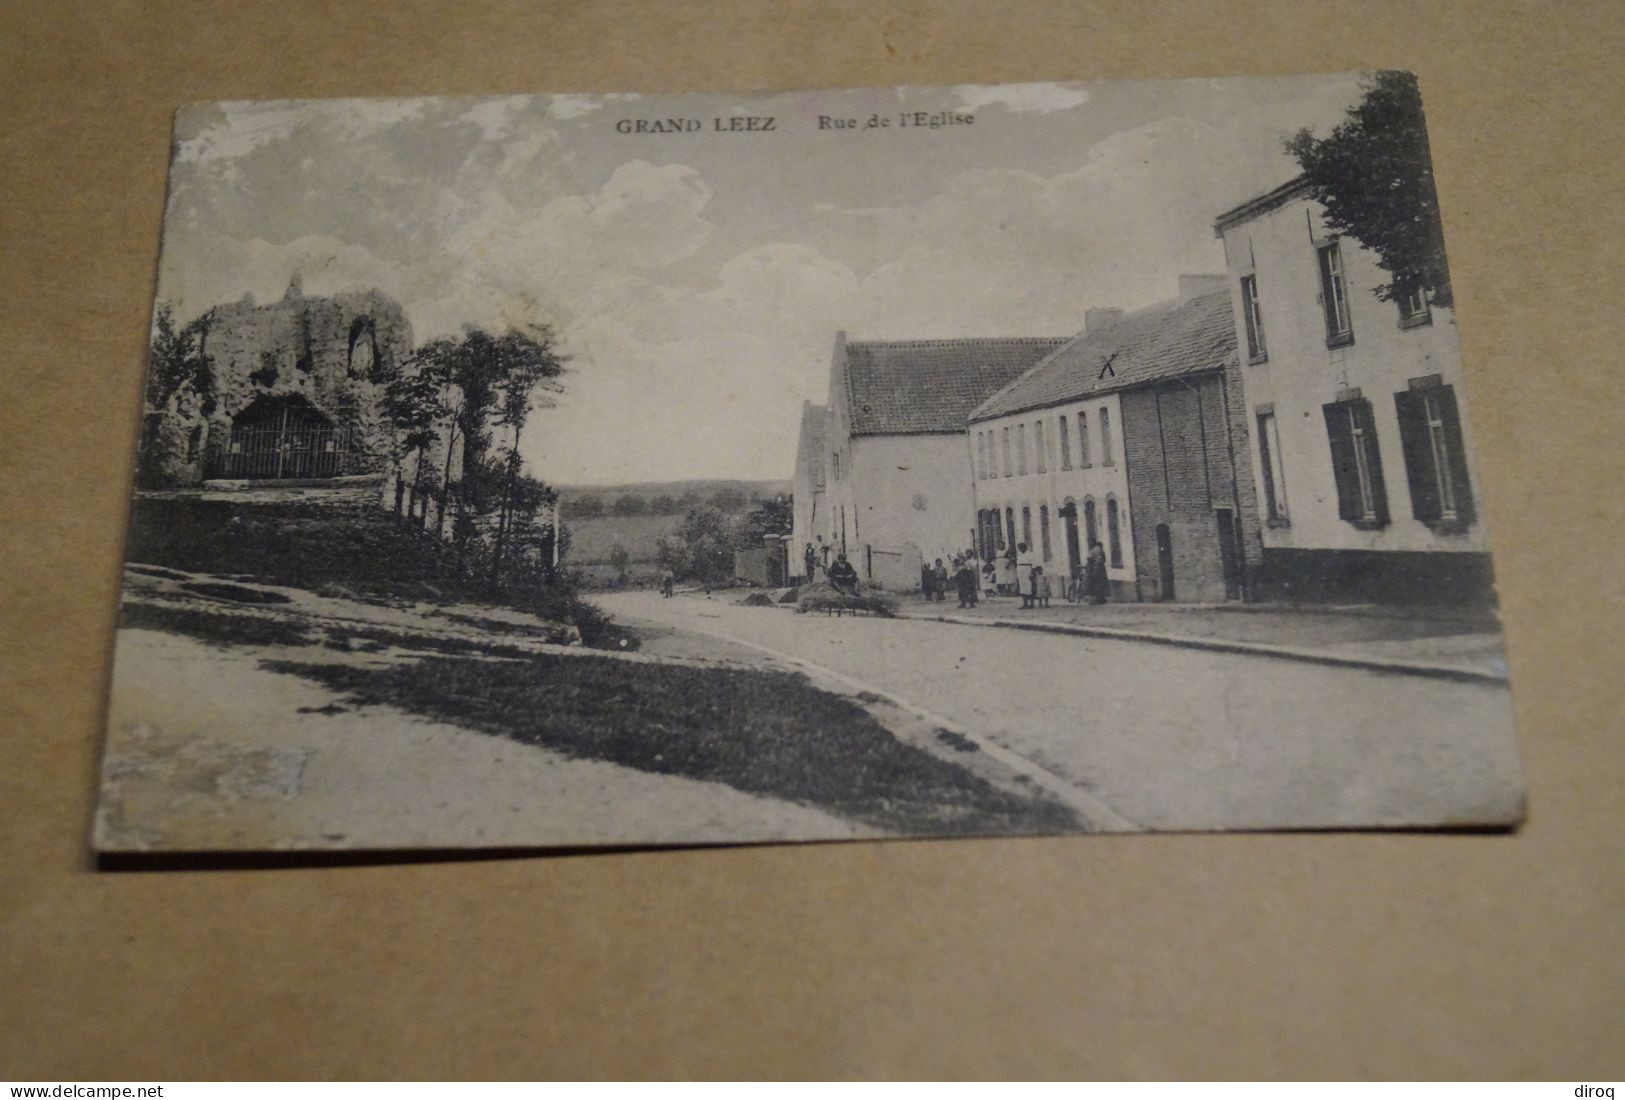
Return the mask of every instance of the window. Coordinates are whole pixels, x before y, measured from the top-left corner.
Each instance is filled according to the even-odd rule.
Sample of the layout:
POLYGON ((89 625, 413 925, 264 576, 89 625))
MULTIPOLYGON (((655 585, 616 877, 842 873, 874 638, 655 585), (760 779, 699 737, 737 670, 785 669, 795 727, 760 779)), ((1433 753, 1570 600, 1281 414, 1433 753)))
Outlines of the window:
POLYGON ((1017 447, 1017 472, 1024 475, 1028 472, 1027 445, 1027 435, 1025 423, 1017 425, 1016 433, 1017 447))
POLYGON ((1436 377, 1412 382, 1413 389, 1394 395, 1414 517, 1425 522, 1460 528, 1472 523, 1475 517, 1458 409, 1452 386, 1437 384, 1436 377))
POLYGON ((1043 420, 1034 422, 1035 434, 1036 473, 1045 473, 1047 469, 1047 447, 1043 420))
POLYGON ((1114 466, 1112 451, 1113 447, 1110 422, 1110 410, 1103 405, 1099 411, 1100 435, 1103 466, 1114 466))
POLYGON ((1430 304, 1426 292, 1420 288, 1412 288, 1396 287, 1395 300, 1399 313, 1401 328, 1409 328, 1430 324, 1432 319, 1430 304))
POLYGON ((841 463, 839 450, 833 453, 833 472, 834 480, 840 481, 842 476, 841 471, 841 463))
POLYGON ((1077 413, 1079 466, 1084 469, 1092 465, 1087 414, 1087 409, 1077 413))
POLYGON ((1005 518, 1007 537, 1006 548, 1013 549, 1017 543, 1014 511, 1012 507, 1007 506, 1005 510, 1005 518))
POLYGON ((1049 508, 1046 504, 1040 506, 1039 512, 1040 526, 1041 552, 1042 560, 1047 563, 1052 559, 1050 516, 1049 508))
POLYGON ((1012 475, 1013 469, 1011 451, 1011 429, 1007 426, 1002 429, 1003 467, 1003 476, 1008 477, 1012 475))
POLYGON ((1060 455, 1061 470, 1068 470, 1072 468, 1070 448, 1069 418, 1062 414, 1058 419, 1058 444, 1060 455))
POLYGON ((1321 296, 1325 319, 1328 346, 1337 346, 1353 342, 1346 282, 1339 243, 1335 241, 1318 249, 1322 292, 1321 296))
POLYGON ((1108 536, 1108 547, 1110 563, 1113 568, 1121 568, 1123 564, 1120 534, 1120 526, 1118 502, 1114 496, 1108 496, 1106 503, 1106 516, 1108 536))
POLYGON ((1084 512, 1086 548, 1099 541, 1099 535, 1096 502, 1090 497, 1085 497, 1084 512))
POLYGON ((986 432, 979 431, 976 436, 977 446, 976 458, 977 464, 977 480, 985 480, 988 476, 988 452, 986 432))
POLYGON ((1265 502, 1268 520, 1274 525, 1284 525, 1289 520, 1277 420, 1271 409, 1257 414, 1258 440, 1265 502))
POLYGON ((1021 542, 1025 543, 1030 551, 1033 547, 1031 506, 1023 505, 1021 512, 1021 542))
POLYGON ((978 554, 984 560, 991 560, 1002 542, 999 515, 996 509, 986 509, 978 512, 978 554))
POLYGON ((1369 529, 1387 526, 1389 519, 1385 489, 1372 409, 1369 401, 1354 399, 1324 405, 1323 410, 1327 426, 1335 481, 1338 494, 1340 517, 1358 527, 1369 529))
POLYGON ((1250 363, 1258 363, 1267 360, 1267 354, 1257 285, 1256 274, 1241 277, 1242 309, 1250 363))

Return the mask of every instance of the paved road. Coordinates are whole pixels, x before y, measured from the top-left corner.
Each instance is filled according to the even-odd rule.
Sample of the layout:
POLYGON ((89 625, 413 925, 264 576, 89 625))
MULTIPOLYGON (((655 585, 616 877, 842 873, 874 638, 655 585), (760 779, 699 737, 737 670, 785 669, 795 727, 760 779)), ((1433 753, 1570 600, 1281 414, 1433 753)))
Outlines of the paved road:
POLYGON ((1136 826, 1161 829, 1399 826, 1507 821, 1519 812, 1521 783, 1508 691, 1502 685, 1449 682, 1135 642, 1071 637, 930 622, 795 614, 782 609, 738 606, 733 595, 661 597, 636 591, 599 598, 614 615, 664 624, 676 633, 653 643, 670 651, 738 654, 743 647, 782 663, 803 661, 890 694, 1010 750, 1078 788, 1136 826))

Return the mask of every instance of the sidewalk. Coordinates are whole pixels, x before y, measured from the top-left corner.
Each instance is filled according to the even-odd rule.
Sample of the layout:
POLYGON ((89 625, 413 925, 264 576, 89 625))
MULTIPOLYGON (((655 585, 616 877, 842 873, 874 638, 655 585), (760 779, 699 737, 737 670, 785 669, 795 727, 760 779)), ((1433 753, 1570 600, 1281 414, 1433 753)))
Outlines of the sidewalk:
POLYGON ((1054 599, 1048 609, 1024 609, 1019 597, 984 598, 975 609, 959 609, 955 597, 931 603, 915 595, 905 597, 898 613, 903 617, 1141 641, 1278 657, 1409 674, 1504 682, 1508 678, 1499 623, 1489 614, 1379 607, 1371 605, 1308 607, 1279 604, 1205 604, 1109 603, 1101 606, 1073 605, 1054 599))

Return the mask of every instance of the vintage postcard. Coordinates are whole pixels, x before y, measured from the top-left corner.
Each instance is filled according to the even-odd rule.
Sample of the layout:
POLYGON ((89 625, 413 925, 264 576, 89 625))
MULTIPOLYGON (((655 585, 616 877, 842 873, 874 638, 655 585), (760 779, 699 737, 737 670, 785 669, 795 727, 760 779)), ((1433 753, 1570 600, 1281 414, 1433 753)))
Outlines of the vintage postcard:
POLYGON ((178 111, 141 425, 95 846, 106 853, 645 845, 1124 831, 1512 826, 1524 805, 1473 430, 1419 91, 1408 73, 685 96, 566 95, 197 104, 178 111))

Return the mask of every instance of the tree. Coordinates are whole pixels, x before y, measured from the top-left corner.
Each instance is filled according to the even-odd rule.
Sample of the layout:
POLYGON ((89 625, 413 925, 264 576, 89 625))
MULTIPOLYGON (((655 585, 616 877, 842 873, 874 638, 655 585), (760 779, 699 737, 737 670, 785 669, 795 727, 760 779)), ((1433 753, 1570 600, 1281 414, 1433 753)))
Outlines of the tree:
POLYGON ((655 496, 649 501, 648 510, 650 514, 659 515, 670 515, 676 513, 680 510, 676 501, 672 496, 665 494, 655 496))
POLYGON ((1376 289, 1377 298, 1385 301, 1422 291, 1436 304, 1448 307, 1453 301, 1421 98, 1414 74, 1385 70, 1366 79, 1362 101, 1348 111, 1349 118, 1324 139, 1316 139, 1307 128, 1286 141, 1286 150, 1299 162, 1314 198, 1325 208, 1328 227, 1348 234, 1375 253, 1392 280, 1376 289))
POLYGON ((493 342, 490 352, 494 366, 492 374, 497 401, 493 423, 497 430, 512 432, 504 457, 507 477, 499 513, 491 580, 494 587, 499 583, 505 543, 520 487, 520 436, 532 408, 539 404, 551 404, 550 400, 537 397, 538 390, 557 392, 560 386, 554 380, 563 373, 565 358, 556 348, 551 328, 542 324, 522 333, 512 329, 493 342))
POLYGON ((634 494, 624 494, 615 501, 612 509, 615 515, 622 516, 641 515, 648 509, 644 497, 634 494))
POLYGON ((608 563, 616 572, 616 584, 623 587, 626 583, 628 569, 630 562, 630 553, 622 544, 614 543, 608 553, 608 563))
POLYGON ((585 496, 578 499, 571 499, 566 502, 569 509, 576 516, 582 518, 594 518, 602 515, 604 510, 602 502, 597 496, 585 496))
POLYGON ((419 369, 400 373, 389 381, 383 396, 383 412, 394 431, 401 456, 415 455, 408 514, 414 511, 424 485, 429 450, 440 437, 439 424, 444 411, 441 401, 440 385, 430 372, 419 369))
POLYGON ((206 314, 178 328, 175 323, 172 308, 165 303, 158 308, 155 320, 155 331, 150 348, 145 398, 148 411, 164 411, 172 399, 196 398, 205 416, 213 412, 215 397, 212 361, 205 347, 211 317, 206 314))
POLYGON ((657 561, 679 577, 721 582, 731 577, 733 572, 733 551, 737 535, 728 517, 715 508, 705 507, 689 511, 673 536, 663 536, 657 543, 657 561))
POLYGON ((790 497, 781 494, 774 498, 758 502, 758 507, 745 516, 745 537, 749 545, 759 544, 765 537, 791 534, 793 523, 793 513, 790 497))

